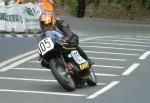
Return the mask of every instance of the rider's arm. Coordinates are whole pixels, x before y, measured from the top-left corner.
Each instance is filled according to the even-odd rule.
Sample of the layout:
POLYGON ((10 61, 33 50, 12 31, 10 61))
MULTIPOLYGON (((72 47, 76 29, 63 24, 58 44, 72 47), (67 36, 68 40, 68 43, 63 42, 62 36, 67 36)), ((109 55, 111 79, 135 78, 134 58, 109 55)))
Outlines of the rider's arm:
POLYGON ((63 19, 57 18, 56 20, 56 24, 59 30, 62 31, 64 36, 70 38, 74 35, 73 34, 71 31, 69 26, 63 19))

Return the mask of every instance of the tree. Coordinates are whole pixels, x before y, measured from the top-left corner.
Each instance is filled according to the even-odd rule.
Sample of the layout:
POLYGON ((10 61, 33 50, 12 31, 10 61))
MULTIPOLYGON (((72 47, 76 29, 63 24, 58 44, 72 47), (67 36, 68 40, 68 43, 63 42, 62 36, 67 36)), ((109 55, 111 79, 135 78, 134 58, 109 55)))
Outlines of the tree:
POLYGON ((77 17, 79 18, 83 18, 85 14, 86 5, 86 1, 85 3, 86 0, 77 0, 78 5, 77 10, 77 17))

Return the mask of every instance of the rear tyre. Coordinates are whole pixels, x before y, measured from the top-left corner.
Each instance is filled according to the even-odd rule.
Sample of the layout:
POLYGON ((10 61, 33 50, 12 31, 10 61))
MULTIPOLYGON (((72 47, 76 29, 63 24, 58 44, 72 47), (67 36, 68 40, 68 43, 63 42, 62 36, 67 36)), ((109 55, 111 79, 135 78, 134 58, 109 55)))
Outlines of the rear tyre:
POLYGON ((66 73, 66 69, 62 62, 59 62, 62 60, 59 58, 54 58, 56 59, 51 59, 50 62, 51 71, 54 76, 59 83, 65 90, 70 91, 74 91, 75 89, 75 83, 71 75, 72 74, 66 73))
POLYGON ((97 84, 97 79, 95 74, 92 68, 90 68, 89 71, 90 72, 88 76, 87 83, 89 86, 96 86, 97 84))

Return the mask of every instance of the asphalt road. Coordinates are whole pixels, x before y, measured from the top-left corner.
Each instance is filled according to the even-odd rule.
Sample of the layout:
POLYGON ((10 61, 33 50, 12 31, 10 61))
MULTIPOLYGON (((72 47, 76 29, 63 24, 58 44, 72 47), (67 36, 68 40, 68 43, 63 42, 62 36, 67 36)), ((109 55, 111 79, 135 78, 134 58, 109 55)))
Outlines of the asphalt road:
POLYGON ((80 19, 64 17, 66 21, 70 24, 73 31, 80 35, 80 45, 85 51, 91 59, 92 58, 95 62, 93 68, 97 76, 98 80, 98 85, 94 87, 84 86, 86 87, 76 89, 76 91, 72 92, 66 92, 57 82, 53 77, 51 73, 48 69, 41 67, 38 59, 36 42, 37 38, 29 36, 16 36, 6 35, 0 36, 0 88, 0 103, 67 103, 131 103, 148 103, 150 100, 150 90, 149 92, 150 84, 149 80, 150 76, 150 62, 149 64, 150 58, 150 24, 138 24, 126 22, 105 21, 103 20, 80 19))

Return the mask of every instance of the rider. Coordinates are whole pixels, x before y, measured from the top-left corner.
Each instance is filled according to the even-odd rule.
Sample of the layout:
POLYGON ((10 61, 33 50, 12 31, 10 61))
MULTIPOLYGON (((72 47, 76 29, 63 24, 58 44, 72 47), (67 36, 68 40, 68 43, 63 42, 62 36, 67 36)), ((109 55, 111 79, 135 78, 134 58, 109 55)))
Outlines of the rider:
MULTIPOLYGON (((52 13, 54 12, 45 12, 43 13, 42 13, 39 19, 41 29, 43 33, 47 31, 51 31, 54 30, 61 33, 64 36, 63 41, 63 42, 68 43, 69 47, 77 47, 77 49, 81 56, 89 62, 90 66, 94 64, 94 63, 91 59, 90 60, 80 47, 78 47, 79 39, 79 37, 71 31, 69 26, 64 20, 59 18, 55 18, 54 14, 52 13)), ((48 65, 43 61, 41 62, 42 66, 49 68, 49 65, 48 65)))

